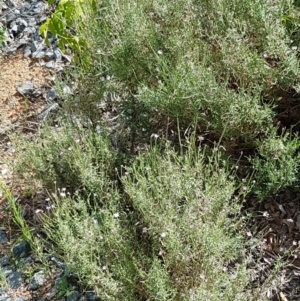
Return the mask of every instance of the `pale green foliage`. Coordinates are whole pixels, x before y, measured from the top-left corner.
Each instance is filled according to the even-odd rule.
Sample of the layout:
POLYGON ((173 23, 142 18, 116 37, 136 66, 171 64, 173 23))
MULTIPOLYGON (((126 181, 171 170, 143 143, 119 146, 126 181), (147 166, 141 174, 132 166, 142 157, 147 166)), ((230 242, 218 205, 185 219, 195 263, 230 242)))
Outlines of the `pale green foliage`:
POLYGON ((9 284, 8 283, 5 275, 3 270, 1 266, 0 267, 0 287, 3 289, 7 289, 9 288, 9 284))
POLYGON ((259 144, 259 155, 249 161, 252 162, 254 170, 256 171, 255 176, 257 184, 255 191, 261 200, 272 193, 275 193, 281 189, 292 184, 298 180, 299 159, 299 155, 297 152, 299 148, 299 140, 292 137, 287 133, 283 134, 279 138, 275 133, 271 133, 268 138, 259 144))
MULTIPOLYGON (((158 111, 161 115, 168 116, 173 120, 179 119, 182 125, 192 123, 216 136, 253 140, 258 134, 267 133, 272 126, 273 113, 272 108, 262 101, 262 96, 269 96, 278 89, 293 87, 299 80, 299 71, 297 57, 297 50, 293 50, 290 33, 282 20, 295 11, 291 1, 275 1, 272 5, 267 1, 211 1, 153 1, 149 2, 126 0, 117 4, 113 1, 102 1, 98 19, 90 22, 92 26, 89 45, 93 45, 90 51, 93 70, 97 72, 97 77, 91 80, 90 74, 86 85, 94 85, 94 102, 103 96, 104 91, 114 92, 123 99, 126 92, 126 103, 122 102, 116 105, 120 112, 124 112, 124 104, 131 103, 132 111, 136 106, 144 105, 144 111, 158 111), (109 80, 99 81, 109 76, 109 80)), ((89 95, 89 105, 93 102, 89 95)))
POLYGON ((27 147, 26 154, 18 158, 17 165, 20 174, 24 173, 24 177, 28 179, 27 172, 34 173, 36 179, 42 180, 45 185, 52 188, 56 187, 60 188, 64 187, 69 189, 74 192, 79 189, 87 194, 102 192, 106 184, 103 180, 104 174, 113 168, 113 154, 110 150, 108 140, 105 136, 101 136, 90 129, 85 129, 80 122, 66 118, 61 122, 60 127, 54 127, 46 126, 39 131, 36 138, 38 142, 32 145, 31 139, 23 139, 23 141, 16 141, 16 145, 22 147, 27 147))
MULTIPOLYGON (((61 118, 56 127, 43 125, 33 139, 20 139, 16 144, 26 152, 18 159, 17 171, 26 178, 38 179, 54 195, 51 201, 55 206, 49 217, 45 217, 44 232, 53 243, 53 249, 68 265, 71 274, 77 276, 83 286, 94 289, 103 300, 175 300, 256 300, 262 300, 266 296, 264 284, 257 290, 251 287, 245 251, 243 219, 238 217, 244 196, 238 193, 254 192, 261 199, 286 187, 298 180, 299 140, 296 135, 277 135, 276 104, 286 105, 276 92, 299 86, 299 65, 298 61, 299 33, 298 7, 290 0, 261 1, 224 0, 202 1, 182 0, 172 1, 97 0, 93 1, 62 1, 50 21, 62 31, 61 43, 65 43, 62 35, 76 29, 74 48, 78 53, 76 65, 70 68, 70 77, 77 88, 64 104, 69 117, 61 118), (173 141, 154 148, 148 139, 152 133, 158 146, 159 136, 155 126, 159 124, 161 132, 171 133, 173 141), (239 152, 250 145, 246 152, 254 156, 247 161, 243 155, 237 160, 239 152), (214 148, 204 153, 202 148, 203 142, 214 148), (229 164, 236 166, 234 175, 229 173, 229 164), (73 4, 78 9, 71 16, 70 8, 73 4), (233 164, 225 156, 229 154, 235 160, 233 164), (199 141, 188 136, 192 131, 199 141), (220 151, 223 141, 225 146, 221 158, 220 151), (244 182, 237 178, 242 173, 244 182), (119 139, 124 147, 119 147, 119 139)), ((265 285, 273 285, 273 274, 265 285)))
MULTIPOLYGON (((8 40, 7 39, 5 36, 5 30, 2 24, 0 22, 0 50, 3 46, 3 43, 8 40)), ((1 2, 0 4, 1 6, 1 2)))
MULTIPOLYGON (((78 276, 82 284, 94 288, 101 298, 108 300, 190 300, 204 295, 211 300, 241 300, 238 294, 242 292, 247 281, 248 277, 244 269, 240 267, 232 273, 226 270, 228 264, 243 255, 243 240, 238 229, 239 222, 236 217, 240 207, 232 197, 235 187, 234 183, 224 169, 220 172, 218 162, 204 163, 203 155, 190 146, 185 155, 177 155, 167 147, 165 155, 160 155, 158 149, 154 148, 148 154, 140 156, 122 179, 126 194, 121 196, 112 185, 104 185, 108 189, 86 199, 78 197, 72 199, 58 196, 53 199, 55 208, 50 218, 45 219, 45 230, 49 238, 55 243, 56 249, 68 266, 72 274, 78 276), (108 194, 108 202, 102 203, 108 194)), ((109 176, 102 181, 110 182, 109 176)))
POLYGON ((238 223, 234 216, 239 210, 239 206, 231 198, 235 188, 227 173, 216 165, 204 163, 202 154, 189 147, 187 154, 183 156, 179 156, 169 150, 161 157, 156 149, 147 155, 140 157, 129 171, 129 175, 123 177, 124 187, 132 202, 133 207, 138 211, 144 226, 148 228, 149 235, 155 242, 155 254, 161 252, 165 270, 171 272, 171 279, 175 288, 188 300, 192 300, 194 295, 209 296, 209 300, 215 300, 216 296, 223 296, 221 300, 235 300, 236 295, 231 293, 232 287, 238 285, 236 282, 231 283, 226 280, 227 276, 223 271, 228 263, 238 257, 242 249, 241 237, 235 232, 238 223), (229 213, 233 218, 228 220, 229 213), (226 287, 221 294, 222 286, 226 287))

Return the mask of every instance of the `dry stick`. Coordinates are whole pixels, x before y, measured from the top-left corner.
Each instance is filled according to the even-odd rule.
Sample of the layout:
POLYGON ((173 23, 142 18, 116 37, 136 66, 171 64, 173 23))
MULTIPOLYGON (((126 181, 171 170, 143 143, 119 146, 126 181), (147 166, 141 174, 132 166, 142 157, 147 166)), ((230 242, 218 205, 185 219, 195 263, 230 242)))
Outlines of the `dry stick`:
POLYGON ((281 291, 280 294, 279 293, 281 300, 282 301, 289 301, 287 299, 281 291))

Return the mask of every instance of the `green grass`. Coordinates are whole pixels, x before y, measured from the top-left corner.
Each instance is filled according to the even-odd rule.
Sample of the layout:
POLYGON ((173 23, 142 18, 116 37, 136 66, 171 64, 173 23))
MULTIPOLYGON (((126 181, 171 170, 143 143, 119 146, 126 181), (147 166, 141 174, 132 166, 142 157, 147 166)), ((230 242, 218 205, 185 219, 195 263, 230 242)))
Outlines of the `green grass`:
MULTIPOLYGON (((7 38, 5 36, 5 30, 2 24, 0 24, 0 49, 2 48, 5 41, 7 41, 7 38)), ((1 7, 1 1, 0 3, 0 9, 1 7)))
MULTIPOLYGON (((29 182, 39 180, 50 196, 51 210, 44 216, 42 229, 45 239, 39 242, 67 263, 71 275, 76 276, 83 288, 93 289, 104 300, 267 300, 267 293, 279 272, 279 267, 259 288, 251 287, 254 271, 247 263, 256 261, 247 253, 257 238, 245 238, 247 217, 240 214, 245 200, 250 194, 259 203, 288 187, 296 186, 299 180, 298 121, 290 122, 287 130, 279 123, 277 114, 298 106, 299 78, 299 5, 289 0, 264 1, 260 0, 164 1, 102 0, 84 4, 84 27, 79 19, 74 25, 78 38, 84 39, 87 46, 83 55, 78 54, 74 63, 67 71, 65 81, 77 87, 74 95, 64 98, 63 113, 43 124, 32 137, 13 137, 17 151, 16 169, 18 176, 29 182), (292 105, 287 102, 294 95, 292 105)), ((68 291, 68 283, 64 283, 64 292, 68 291)))

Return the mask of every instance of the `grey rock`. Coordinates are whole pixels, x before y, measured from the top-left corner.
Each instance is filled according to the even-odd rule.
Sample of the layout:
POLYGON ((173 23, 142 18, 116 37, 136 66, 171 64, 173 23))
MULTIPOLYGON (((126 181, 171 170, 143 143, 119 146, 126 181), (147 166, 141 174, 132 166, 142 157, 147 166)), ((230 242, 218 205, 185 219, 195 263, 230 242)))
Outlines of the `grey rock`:
POLYGON ((32 94, 33 93, 35 89, 33 83, 30 81, 26 82, 25 82, 19 85, 16 85, 16 88, 18 92, 22 95, 28 96, 32 94))
POLYGON ((54 57, 56 57, 54 52, 52 51, 47 51, 45 54, 44 60, 45 59, 46 61, 50 61, 54 59, 56 58, 54 57))
POLYGON ((36 89, 35 90, 32 95, 35 97, 36 97, 40 96, 44 94, 46 89, 42 86, 40 87, 39 87, 36 89))
POLYGON ((18 47, 22 46, 27 44, 27 40, 24 38, 23 38, 19 40, 18 43, 18 47))
POLYGON ((10 26, 10 28, 12 32, 16 32, 17 34, 18 30, 18 24, 17 26, 16 22, 12 22, 10 26))
POLYGON ((50 68, 54 69, 55 67, 55 62, 53 61, 49 61, 51 62, 46 63, 45 66, 50 69, 50 68))
POLYGON ((8 49, 6 53, 8 56, 14 55, 16 53, 17 49, 17 47, 13 47, 9 49, 8 49))
POLYGON ((0 258, 0 266, 3 267, 9 265, 9 257, 8 256, 4 256, 0 258))
POLYGON ((56 267, 60 269, 64 269, 66 268, 66 264, 64 264, 64 263, 60 261, 56 258, 53 256, 48 259, 56 266, 56 267))
POLYGON ((0 301, 8 301, 10 299, 8 295, 4 290, 0 289, 0 301))
POLYGON ((16 271, 12 273, 6 278, 8 283, 12 289, 16 289, 20 287, 23 283, 23 279, 22 275, 18 272, 17 273, 16 271))
POLYGON ((28 21, 28 26, 33 27, 37 24, 37 22, 35 18, 33 17, 31 18, 29 18, 28 21))
POLYGON ((36 52, 39 46, 39 43, 37 41, 33 40, 31 44, 31 52, 36 52))
POLYGON ((62 53, 60 49, 59 48, 55 48, 57 49, 54 49, 54 53, 56 61, 60 62, 62 59, 62 53))
POLYGON ((12 274, 13 274, 14 270, 10 265, 5 265, 7 266, 2 267, 2 272, 5 277, 7 277, 12 274))
POLYGON ((14 8, 15 6, 14 2, 10 0, 6 0, 5 3, 9 8, 14 8))
POLYGON ((25 299, 21 297, 16 297, 18 298, 13 299, 13 301, 25 301, 25 299))
POLYGON ((18 31, 19 32, 25 31, 23 30, 28 26, 27 22, 23 19, 17 19, 18 31))
POLYGON ((20 258, 29 256, 31 249, 30 245, 27 241, 23 241, 17 245, 13 248, 13 255, 18 259, 20 258))
POLYGON ((45 9, 45 5, 41 0, 40 2, 36 2, 33 6, 32 4, 30 11, 34 13, 42 13, 45 9))
POLYGON ((35 33, 37 29, 33 26, 30 26, 26 28, 23 32, 23 34, 26 34, 29 40, 30 37, 30 41, 32 39, 32 35, 35 34, 35 33))
POLYGON ((8 238, 6 234, 3 230, 0 229, 0 244, 4 244, 8 242, 8 238))
POLYGON ((39 24, 40 24, 44 23, 47 19, 47 17, 48 16, 44 15, 42 16, 41 16, 39 20, 39 24))
POLYGON ((41 50, 37 50, 36 52, 32 53, 32 58, 39 59, 41 59, 45 57, 45 52, 41 50))
POLYGON ((18 16, 14 13, 10 13, 12 14, 7 14, 6 17, 6 24, 7 24, 16 19, 17 17, 18 16))
POLYGON ((52 102, 56 99, 58 98, 57 91, 56 93, 56 88, 54 87, 52 87, 48 92, 46 96, 46 99, 51 102, 52 102))
POLYGON ((79 300, 80 296, 80 293, 78 291, 74 290, 74 292, 73 290, 67 298, 67 301, 75 301, 79 300))
POLYGON ((29 46, 27 46, 24 51, 24 56, 25 58, 30 56, 31 54, 31 47, 29 46))
POLYGON ((16 33, 20 33, 24 31, 27 26, 28 26, 26 21, 23 19, 20 18, 16 19, 17 20, 11 22, 10 27, 11 31, 15 32, 16 33))
POLYGON ((44 272, 45 271, 40 271, 36 273, 35 273, 33 277, 31 279, 29 283, 28 288, 30 290, 35 290, 37 289, 45 283, 47 277, 46 276, 44 272))
POLYGON ((86 295, 87 301, 101 301, 101 299, 93 292, 87 292, 86 295))
POLYGON ((38 119, 42 121, 46 119, 50 112, 54 112, 58 110, 59 106, 58 103, 54 102, 50 103, 51 104, 47 104, 42 111, 38 116, 38 119))

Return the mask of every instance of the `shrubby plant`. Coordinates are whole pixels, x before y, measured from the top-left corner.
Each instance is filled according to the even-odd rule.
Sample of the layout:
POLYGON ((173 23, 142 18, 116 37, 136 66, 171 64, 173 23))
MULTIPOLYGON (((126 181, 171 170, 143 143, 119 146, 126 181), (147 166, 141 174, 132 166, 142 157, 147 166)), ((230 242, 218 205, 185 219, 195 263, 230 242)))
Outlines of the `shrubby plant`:
MULTIPOLYGON (((291 1, 264 2, 259 0, 247 3, 239 1, 204 1, 200 3, 192 1, 172 1, 166 4, 159 1, 145 2, 128 0, 116 5, 111 1, 102 1, 98 18, 90 22, 89 33, 85 32, 90 38, 89 45, 93 45, 89 52, 94 72, 98 77, 93 81, 94 105, 105 92, 113 92, 123 100, 118 104, 114 104, 120 113, 125 111, 123 105, 129 102, 133 111, 141 103, 145 105, 144 109, 153 112, 159 111, 155 118, 167 116, 175 122, 179 118, 182 124, 197 123, 200 129, 205 130, 214 135, 246 140, 253 140, 263 132, 268 132, 272 125, 274 113, 268 103, 263 103, 262 98, 275 99, 274 90, 291 88, 296 85, 299 79, 299 70, 297 60, 297 49, 291 41, 291 32, 282 20, 288 15, 292 15, 296 8, 291 1)), ((93 96, 88 96, 89 104, 93 107, 93 96)), ((89 85, 81 76, 81 82, 89 85)), ((134 117, 141 115, 136 110, 134 117)))
POLYGON ((295 183, 299 177, 298 173, 299 165, 299 155, 298 151, 299 147, 299 140, 294 138, 288 133, 284 133, 280 136, 277 136, 276 133, 271 133, 265 140, 261 142, 258 148, 258 155, 250 160, 253 165, 254 170, 256 171, 255 176, 257 184, 255 190, 256 193, 261 200, 265 197, 295 183))
MULTIPOLYGON (((72 198, 58 196, 53 199, 55 206, 50 217, 45 219, 45 231, 56 247, 54 251, 61 255, 73 275, 77 276, 83 284, 96 290, 100 297, 107 300, 198 300, 205 297, 211 300, 247 300, 238 296, 243 291, 248 280, 248 276, 244 266, 234 262, 244 254, 242 225, 238 218, 240 207, 238 203, 239 198, 234 198, 235 185, 226 172, 219 170, 217 162, 205 164, 202 152, 189 147, 186 154, 178 155, 167 146, 165 153, 160 155, 159 148, 154 148, 144 155, 139 156, 121 179, 126 194, 121 195, 113 185, 105 185, 106 189, 99 193, 92 202, 87 198, 76 197, 72 198), (233 262, 236 269, 231 269, 233 262)), ((107 175, 102 181, 112 182, 107 175)))
POLYGON ((24 138, 22 142, 16 145, 26 149, 25 155, 19 157, 17 161, 17 167, 19 174, 28 179, 28 173, 34 175, 35 179, 42 181, 44 185, 50 189, 61 188, 67 188, 71 193, 80 190, 84 193, 88 194, 101 192, 107 190, 103 187, 107 184, 103 179, 104 174, 114 171, 114 154, 109 146, 109 140, 105 133, 101 135, 91 129, 85 127, 81 124, 79 119, 64 118, 57 127, 45 125, 37 134, 35 138, 37 142, 33 144, 31 139, 24 138))
MULTIPOLYGON (((182 0, 172 1, 96 0, 92 1, 61 1, 55 14, 41 30, 56 30, 64 45, 63 35, 76 30, 73 49, 77 51, 77 59, 67 73, 68 79, 74 83, 74 94, 63 102, 65 116, 48 124, 43 124, 33 138, 19 139, 16 143, 22 155, 17 159, 17 172, 26 179, 38 179, 51 194, 52 209, 44 219, 43 231, 57 256, 61 257, 83 286, 94 289, 103 300, 252 300, 255 292, 263 299, 265 295, 264 287, 256 289, 249 287, 250 273, 245 254, 243 219, 239 215, 245 195, 251 191, 260 200, 298 181, 298 136, 285 133, 279 136, 275 117, 277 108, 286 106, 284 95, 296 91, 299 84, 298 44, 299 8, 292 0, 261 1, 221 0, 206 1, 182 0), (169 142, 160 144, 157 129, 173 135, 169 142), (248 180, 252 177, 252 184, 246 185, 238 175, 248 180), (238 153, 245 149, 248 160, 238 153), (229 166, 235 166, 235 172, 231 174, 229 166), (75 15, 69 13, 75 4, 75 15), (199 140, 191 139, 190 131, 199 140)), ((273 285, 271 274, 269 285, 273 285)))

